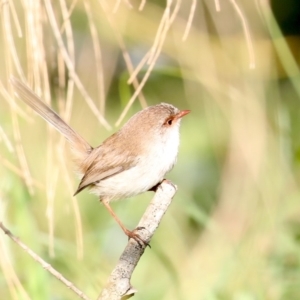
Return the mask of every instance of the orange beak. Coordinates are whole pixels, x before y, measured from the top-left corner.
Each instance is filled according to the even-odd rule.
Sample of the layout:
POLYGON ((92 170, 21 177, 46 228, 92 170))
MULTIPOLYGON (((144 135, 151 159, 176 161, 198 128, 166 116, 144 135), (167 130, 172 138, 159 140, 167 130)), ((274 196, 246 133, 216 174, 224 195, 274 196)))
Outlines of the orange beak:
POLYGON ((176 114, 175 118, 178 119, 179 119, 186 115, 190 113, 190 110, 184 110, 180 111, 180 112, 176 114))

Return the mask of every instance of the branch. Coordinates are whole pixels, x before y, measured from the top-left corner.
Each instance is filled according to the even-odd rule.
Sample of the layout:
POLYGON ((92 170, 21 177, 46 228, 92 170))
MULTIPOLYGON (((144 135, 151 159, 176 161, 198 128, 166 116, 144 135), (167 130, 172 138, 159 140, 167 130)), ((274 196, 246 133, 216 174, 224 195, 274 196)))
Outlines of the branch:
POLYGON ((62 276, 62 274, 55 270, 50 264, 45 261, 40 257, 33 251, 16 237, 12 234, 10 230, 9 230, 4 226, 2 222, 0 222, 0 227, 6 235, 7 235, 16 243, 37 262, 42 265, 43 268, 53 275, 59 280, 65 284, 68 288, 77 294, 80 298, 85 300, 89 300, 89 298, 82 292, 77 288, 72 283, 62 276))
MULTIPOLYGON (((106 285, 98 299, 99 300, 119 300, 126 295, 128 298, 134 295, 136 291, 130 284, 130 280, 133 272, 144 251, 146 246, 140 245, 134 240, 130 239, 117 265, 111 274, 106 285)), ((164 180, 158 187, 155 195, 146 210, 138 225, 140 229, 139 234, 143 240, 149 242, 160 223, 163 216, 167 210, 176 192, 177 187, 170 182, 171 181, 164 180)), ((15 236, 0 221, 0 227, 3 231, 8 236, 45 269, 63 283, 74 292, 82 299, 88 300, 88 297, 65 278, 48 263, 45 261, 15 236)))
MULTIPOLYGON (((145 247, 140 245, 134 240, 130 239, 115 268, 112 272, 108 280, 106 285, 97 300, 119 300, 126 295, 128 298, 134 295, 136 291, 131 285, 130 280, 133 272, 139 260, 144 253, 145 247)), ((167 210, 176 192, 177 187, 167 180, 164 180, 158 187, 155 195, 146 210, 137 227, 143 228, 139 232, 139 234, 144 241, 150 241, 155 231, 158 227, 164 214, 167 210)))

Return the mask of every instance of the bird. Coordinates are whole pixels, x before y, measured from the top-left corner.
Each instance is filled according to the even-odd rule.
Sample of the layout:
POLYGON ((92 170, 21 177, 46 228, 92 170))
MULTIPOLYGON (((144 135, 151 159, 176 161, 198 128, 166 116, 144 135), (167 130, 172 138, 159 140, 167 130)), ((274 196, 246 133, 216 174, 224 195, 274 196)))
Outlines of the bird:
POLYGON ((171 104, 163 103, 147 107, 133 115, 120 129, 105 140, 98 147, 93 147, 80 135, 76 132, 36 94, 25 84, 13 76, 10 81, 18 97, 22 100, 65 137, 71 146, 80 182, 74 196, 86 189, 98 196, 100 201, 119 225, 125 234, 139 243, 148 244, 139 236, 138 229, 128 230, 110 206, 110 202, 135 196, 149 190, 153 190, 164 180, 165 176, 175 165, 177 158, 180 139, 179 130, 182 117, 188 114, 191 110, 180 110, 171 104))

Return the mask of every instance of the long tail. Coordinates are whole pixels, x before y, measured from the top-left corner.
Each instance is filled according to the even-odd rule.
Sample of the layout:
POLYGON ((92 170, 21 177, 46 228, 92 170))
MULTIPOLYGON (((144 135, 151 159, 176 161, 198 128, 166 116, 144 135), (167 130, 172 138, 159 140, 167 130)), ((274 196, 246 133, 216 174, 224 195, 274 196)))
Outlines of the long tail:
POLYGON ((20 98, 44 119, 56 128, 59 132, 63 134, 68 141, 70 142, 72 147, 76 154, 77 158, 82 160, 91 152, 92 148, 91 146, 64 121, 60 117, 57 113, 56 113, 41 100, 34 92, 18 79, 12 76, 11 82, 16 92, 20 98))

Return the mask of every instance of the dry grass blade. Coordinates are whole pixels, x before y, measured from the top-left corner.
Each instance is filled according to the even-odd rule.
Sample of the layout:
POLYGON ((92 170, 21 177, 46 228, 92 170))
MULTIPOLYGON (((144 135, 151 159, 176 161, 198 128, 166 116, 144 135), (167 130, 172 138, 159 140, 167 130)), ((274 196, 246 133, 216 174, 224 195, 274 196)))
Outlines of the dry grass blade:
MULTIPOLYGON (((103 9, 106 13, 107 18, 111 26, 114 31, 119 46, 122 52, 123 57, 128 71, 130 75, 131 78, 133 76, 133 77, 131 81, 136 91, 139 87, 139 83, 137 79, 133 75, 134 71, 133 63, 132 62, 129 54, 126 48, 126 46, 121 34, 117 27, 114 20, 109 12, 107 5, 103 2, 99 1, 99 3, 102 7, 103 9)), ((148 105, 147 104, 146 100, 141 90, 141 92, 138 95, 138 97, 142 107, 144 108, 148 105)), ((119 124, 117 121, 116 125, 119 124)), ((131 104, 129 107, 130 108, 131 104)))
POLYGON ((217 12, 220 12, 221 10, 220 4, 219 0, 215 0, 215 7, 217 12))
POLYGON ((120 5, 121 1, 122 0, 116 0, 116 2, 113 9, 113 13, 116 13, 120 5))
MULTIPOLYGON (((55 192, 57 184, 59 170, 56 164, 51 169, 51 174, 48 166, 47 171, 47 183, 46 196, 47 200, 46 213, 46 217, 48 221, 48 248, 49 256, 51 257, 55 257, 54 244, 54 208, 55 192)), ((47 161, 51 162, 53 161, 53 157, 48 157, 53 154, 52 153, 51 147, 47 152, 47 161)))
MULTIPOLYGON (((8 51, 8 55, 7 56, 11 58, 16 69, 19 75, 24 79, 24 75, 23 70, 21 66, 14 42, 11 27, 11 23, 9 10, 10 6, 6 4, 2 5, 2 25, 4 33, 6 47, 6 51, 8 51)), ((8 63, 11 61, 9 60, 6 62, 8 63)), ((7 4, 9 3, 8 1, 7 4)))
POLYGON ((160 44, 161 46, 163 39, 164 41, 163 37, 165 37, 165 34, 164 33, 169 26, 170 15, 170 11, 172 2, 172 0, 168 0, 170 1, 167 1, 167 6, 164 11, 163 15, 158 27, 157 31, 152 47, 151 46, 149 57, 147 63, 150 65, 154 60, 154 56, 156 56, 156 54, 160 52, 159 47, 160 44))
POLYGON ((22 32, 22 28, 19 21, 16 11, 14 2, 12 1, 7 2, 9 3, 11 10, 12 15, 17 32, 18 36, 18 37, 22 37, 23 33, 22 32))
POLYGON ((187 23, 182 40, 185 41, 187 39, 188 35, 189 32, 192 24, 195 13, 197 2, 197 0, 193 0, 192 4, 191 5, 190 11, 187 23))
POLYGON ((150 56, 150 50, 149 50, 140 61, 136 67, 131 74, 127 82, 128 84, 132 84, 135 81, 138 74, 147 62, 150 56))
MULTIPOLYGON (((71 22, 70 21, 71 12, 75 6, 70 6, 72 7, 68 11, 67 4, 64 0, 60 0, 61 8, 62 13, 64 21, 64 30, 66 34, 67 40, 67 46, 69 55, 73 65, 75 65, 75 53, 74 40, 71 22)), ((75 197, 71 197, 72 207, 73 208, 75 231, 77 250, 77 256, 80 260, 83 256, 83 244, 82 223, 77 201, 75 197)), ((74 82, 72 78, 68 81, 68 87, 65 107, 64 112, 65 119, 69 122, 72 110, 73 102, 74 82)), ((66 170, 66 166, 62 160, 65 141, 63 138, 61 138, 57 152, 59 160, 59 164, 63 167, 63 180, 65 180, 67 184, 69 191, 73 194, 70 175, 66 170)), ((63 89, 65 85, 65 67, 63 63, 61 63, 61 70, 62 68, 60 83, 61 81, 61 88, 63 89)), ((59 100, 63 103, 65 99, 62 96, 59 100)), ((104 110, 100 111, 104 115, 104 110)), ((58 57, 62 58, 62 54, 58 57)), ((63 33, 63 31, 60 32, 63 33)))
POLYGON ((21 139, 19 124, 17 117, 13 111, 12 114, 13 131, 16 147, 16 151, 22 170, 23 174, 22 177, 23 177, 28 188, 30 195, 33 195, 34 193, 33 183, 33 179, 31 175, 24 151, 24 150, 21 139))
POLYGON ((97 81, 97 85, 99 96, 99 101, 100 111, 104 116, 105 110, 105 100, 106 102, 105 95, 104 74, 102 56, 100 43, 97 30, 94 19, 92 13, 90 5, 88 1, 84 1, 85 10, 88 17, 89 24, 94 50, 95 57, 96 71, 97 81))
MULTIPOLYGON (((81 215, 76 196, 73 196, 74 197, 70 197, 70 199, 74 214, 75 231, 77 250, 77 256, 78 260, 83 258, 84 248, 83 240, 82 223, 81 215)), ((60 164, 62 165, 63 170, 63 179, 66 183, 67 188, 71 196, 72 195, 73 195, 75 190, 73 186, 65 164, 63 159, 64 157, 62 153, 61 152, 62 148, 58 148, 57 155, 59 159, 60 164)))
MULTIPOLYGON (((4 158, 0 156, 0 163, 15 174, 24 180, 25 180, 25 176, 26 176, 23 171, 10 162, 4 158)), ((34 187, 41 189, 45 189, 45 186, 40 182, 34 179, 32 179, 32 183, 34 187)))
MULTIPOLYGON (((151 73, 160 54, 166 37, 172 23, 174 21, 179 9, 180 5, 180 1, 177 1, 177 5, 176 5, 172 14, 170 16, 170 7, 173 1, 168 1, 168 7, 166 7, 161 21, 156 36, 154 43, 149 53, 147 52, 146 56, 148 57, 148 62, 149 66, 140 84, 132 96, 129 100, 126 106, 117 121, 115 126, 119 126, 137 97, 146 83, 151 73)), ((139 64, 139 69, 141 66, 139 64)))
POLYGON ((14 152, 14 148, 13 148, 12 144, 7 135, 3 129, 1 125, 0 126, 0 142, 3 141, 9 152, 14 152))
MULTIPOLYGON (((122 0, 116 0, 116 2, 113 9, 113 13, 115 14, 118 10, 120 6, 122 0)), ((123 0, 123 1, 127 6, 129 9, 132 9, 133 7, 129 0, 123 0)))
POLYGON ((27 122, 32 121, 30 117, 19 107, 11 96, 8 92, 3 85, 1 81, 0 82, 0 94, 2 94, 4 100, 8 103, 12 110, 16 112, 19 116, 23 117, 27 122))
POLYGON ((143 10, 145 6, 147 1, 145 0, 141 0, 140 6, 139 7, 139 11, 142 11, 143 10))
MULTIPOLYGON (((28 2, 24 2, 24 7, 26 30, 26 37, 27 53, 26 51, 28 61, 31 62, 28 66, 28 72, 30 75, 31 79, 33 79, 38 90, 40 92, 43 81, 48 78, 47 66, 45 60, 44 33, 43 35, 42 25, 43 21, 40 17, 42 14, 43 8, 40 1, 28 2)), ((25 81, 25 78, 21 77, 22 81, 25 81)))
POLYGON ((77 87, 81 93, 92 112, 98 119, 101 124, 107 129, 111 129, 111 127, 100 112, 91 98, 88 94, 86 90, 78 76, 75 70, 74 65, 64 45, 62 37, 56 20, 52 6, 51 1, 45 0, 46 10, 47 10, 50 23, 59 48, 70 73, 71 78, 73 79, 77 87))
POLYGON ((235 0, 230 0, 240 19, 241 19, 242 25, 245 35, 245 37, 249 54, 249 68, 251 69, 255 69, 256 63, 255 64, 255 59, 253 45, 251 39, 250 32, 246 18, 244 17, 242 12, 240 8, 237 4, 235 0))
POLYGON ((65 22, 70 22, 69 18, 71 17, 72 13, 75 8, 78 1, 79 0, 73 0, 73 1, 68 9, 68 15, 66 16, 64 16, 64 20, 61 26, 60 31, 62 33, 64 32, 65 22))

